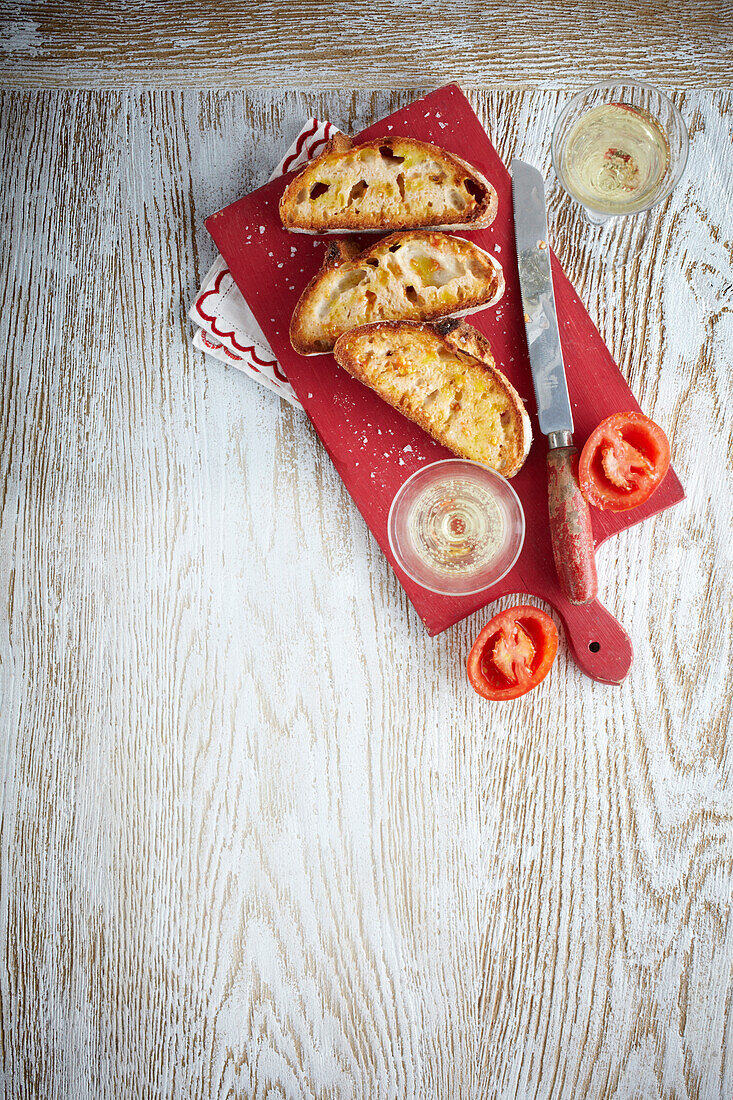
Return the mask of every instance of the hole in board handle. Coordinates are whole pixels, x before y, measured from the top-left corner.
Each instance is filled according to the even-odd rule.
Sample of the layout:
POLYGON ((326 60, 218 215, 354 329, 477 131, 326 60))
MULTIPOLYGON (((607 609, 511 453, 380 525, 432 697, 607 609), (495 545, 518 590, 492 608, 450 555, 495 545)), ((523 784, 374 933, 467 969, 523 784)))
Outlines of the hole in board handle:
POLYGON ((588 647, 591 652, 596 653, 600 650, 601 646, 599 642, 595 641, 590 642, 588 647))

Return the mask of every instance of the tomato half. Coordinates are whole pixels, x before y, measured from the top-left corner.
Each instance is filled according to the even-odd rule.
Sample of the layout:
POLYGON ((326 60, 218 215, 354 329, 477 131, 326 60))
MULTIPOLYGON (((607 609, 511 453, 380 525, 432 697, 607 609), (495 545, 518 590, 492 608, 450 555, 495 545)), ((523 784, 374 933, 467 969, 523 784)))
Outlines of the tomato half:
POLYGON ((558 643, 558 633, 553 620, 541 610, 531 605, 518 605, 496 615, 480 632, 468 658, 467 669, 470 682, 475 691, 485 698, 496 701, 513 699, 525 694, 537 686, 548 674, 556 655, 558 643))
POLYGON ((579 481, 582 494, 590 504, 600 509, 622 511, 636 507, 648 500, 663 479, 670 465, 670 446, 664 431, 651 420, 637 412, 617 413, 605 420, 594 430, 582 450, 579 465, 579 481))

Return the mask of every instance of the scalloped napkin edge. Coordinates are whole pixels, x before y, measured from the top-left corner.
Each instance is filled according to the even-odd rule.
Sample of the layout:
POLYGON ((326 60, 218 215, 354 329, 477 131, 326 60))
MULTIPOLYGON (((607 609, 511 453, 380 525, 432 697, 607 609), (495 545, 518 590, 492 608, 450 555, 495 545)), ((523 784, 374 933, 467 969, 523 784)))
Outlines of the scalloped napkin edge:
MULTIPOLYGON (((189 318, 198 326, 192 340, 195 347, 216 359, 236 367, 264 387, 277 393, 293 406, 302 407, 245 299, 236 285, 223 258, 219 254, 206 276, 189 312, 189 318)), ((301 166, 320 153, 328 140, 339 131, 331 122, 310 118, 270 175, 270 180, 301 166)))

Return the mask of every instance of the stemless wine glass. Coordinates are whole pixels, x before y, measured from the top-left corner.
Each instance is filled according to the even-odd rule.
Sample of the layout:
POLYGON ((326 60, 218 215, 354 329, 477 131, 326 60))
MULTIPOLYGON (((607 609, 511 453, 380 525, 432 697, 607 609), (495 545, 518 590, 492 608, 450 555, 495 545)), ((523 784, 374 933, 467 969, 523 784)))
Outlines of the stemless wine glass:
POLYGON ((477 593, 497 583, 515 564, 523 544, 525 525, 521 502, 508 481, 488 467, 464 459, 446 459, 424 466, 406 480, 393 499, 388 518, 389 545, 398 565, 417 583, 435 593, 449 595, 465 595, 477 593))
POLYGON ((601 226, 615 217, 648 211, 668 197, 683 173, 688 156, 688 133, 678 110, 665 94, 644 83, 620 81, 600 83, 581 92, 571 99, 555 120, 551 150, 553 167, 563 187, 583 208, 589 222, 601 226))

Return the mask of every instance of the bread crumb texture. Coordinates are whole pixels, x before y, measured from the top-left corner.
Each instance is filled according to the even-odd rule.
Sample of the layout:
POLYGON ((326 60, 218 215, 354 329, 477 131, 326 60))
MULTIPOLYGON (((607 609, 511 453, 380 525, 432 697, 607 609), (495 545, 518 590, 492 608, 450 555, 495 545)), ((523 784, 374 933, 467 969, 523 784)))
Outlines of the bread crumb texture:
POLYGON ((430 144, 407 138, 390 138, 355 146, 341 147, 318 158, 292 181, 284 193, 280 208, 284 226, 309 231, 343 229, 351 231, 388 228, 411 228, 476 222, 492 203, 494 191, 480 175, 459 159, 430 144))
POLYGON ((514 391, 498 372, 472 355, 454 348, 428 325, 384 324, 357 330, 341 338, 335 349, 336 358, 350 373, 375 390, 399 411, 420 425, 457 455, 482 463, 502 473, 515 472, 525 451, 522 417, 514 391))
POLYGON ((503 272, 498 262, 471 242, 451 235, 426 231, 391 234, 350 261, 346 259, 340 265, 327 264, 309 284, 296 307, 291 328, 291 339, 295 349, 305 354, 330 352, 340 334, 362 325, 383 320, 435 320, 493 304, 500 298, 504 288, 503 272))

